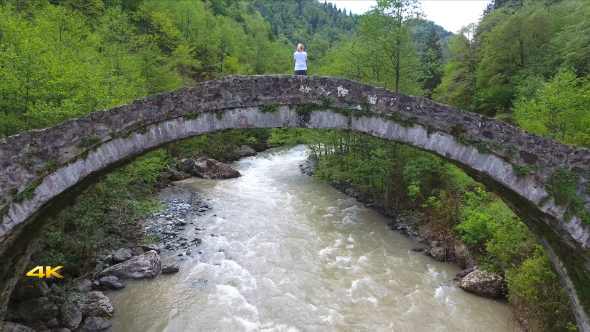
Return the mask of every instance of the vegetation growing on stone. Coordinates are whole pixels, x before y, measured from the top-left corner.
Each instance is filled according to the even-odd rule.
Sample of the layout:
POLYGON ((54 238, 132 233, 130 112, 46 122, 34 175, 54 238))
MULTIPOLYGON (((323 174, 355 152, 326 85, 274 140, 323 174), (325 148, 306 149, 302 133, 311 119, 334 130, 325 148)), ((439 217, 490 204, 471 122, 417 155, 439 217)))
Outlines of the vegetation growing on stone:
POLYGON ((573 215, 578 214, 583 211, 583 201, 576 195, 577 183, 580 174, 573 173, 563 168, 557 168, 555 172, 546 185, 546 189, 550 196, 554 198, 556 204, 559 205, 567 206, 567 210, 564 218, 568 221, 573 215))
POLYGON ((454 137, 455 141, 463 145, 470 145, 471 143, 467 137, 466 134, 462 133, 454 137))
POLYGON ((306 101, 296 107, 296 113, 301 116, 307 115, 312 113, 313 111, 317 110, 319 105, 312 101, 306 101))
POLYGON ((486 154, 491 152, 490 143, 488 142, 479 142, 477 145, 477 149, 479 153, 486 154))
POLYGON ((273 112, 277 111, 279 107, 279 106, 274 103, 270 103, 263 105, 259 106, 259 109, 263 112, 261 113, 273 112))
POLYGON ((35 189, 42 183, 42 179, 40 178, 35 180, 32 184, 26 187, 21 193, 17 194, 14 198, 14 202, 22 202, 25 198, 29 200, 34 198, 35 196, 35 189))
POLYGON ((192 111, 190 112, 186 115, 185 116, 184 118, 187 119, 195 119, 199 117, 200 116, 200 112, 192 111))
POLYGON ((508 147, 506 151, 509 154, 507 155, 514 156, 512 155, 516 154, 517 150, 515 147, 511 146, 509 147, 508 147))
POLYGON ((326 109, 330 109, 333 103, 333 99, 331 97, 321 95, 323 96, 318 97, 318 99, 320 102, 322 107, 326 109))
POLYGON ((397 112, 392 112, 390 116, 391 120, 399 124, 403 127, 412 127, 417 119, 414 117, 404 117, 397 112))
POLYGON ((100 138, 96 136, 94 136, 87 138, 83 138, 81 141, 81 147, 85 148, 89 148, 93 147, 97 145, 101 142, 100 138))
POLYGON ((517 164, 513 164, 514 173, 518 176, 521 177, 528 175, 532 173, 532 169, 530 166, 526 165, 522 166, 517 164))
POLYGON ((3 206, 0 210, 0 216, 6 216, 8 213, 9 209, 9 205, 7 205, 3 206))
POLYGON ((39 174, 49 172, 51 172, 58 168, 59 166, 58 160, 53 155, 42 167, 35 170, 36 173, 39 174))

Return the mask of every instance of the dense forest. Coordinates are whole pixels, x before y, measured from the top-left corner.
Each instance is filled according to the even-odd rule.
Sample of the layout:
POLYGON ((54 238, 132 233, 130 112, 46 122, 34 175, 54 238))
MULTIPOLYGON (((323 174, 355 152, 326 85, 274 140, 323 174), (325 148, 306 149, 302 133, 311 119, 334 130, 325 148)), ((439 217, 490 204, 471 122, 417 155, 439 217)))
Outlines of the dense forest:
MULTIPOLYGON (((291 74, 294 45, 304 43, 310 55, 310 74, 344 77, 408 94, 417 95, 509 122, 526 130, 569 144, 590 147, 590 3, 585 1, 493 0, 478 23, 465 27, 455 35, 424 19, 417 0, 381 0, 368 14, 355 15, 323 1, 219 0, 187 1, 139 0, 4 0, 0 2, 0 138, 32 129, 44 128, 87 113, 127 103, 133 99, 232 74, 291 74)), ((352 185, 383 208, 398 210, 417 225, 431 223, 449 246, 462 243, 475 253, 481 266, 506 278, 509 302, 517 321, 528 331, 576 331, 575 321, 561 283, 551 268, 548 257, 523 223, 494 195, 453 166, 435 156, 405 146, 354 133, 275 129, 216 134, 192 139, 153 152, 101 180, 60 215, 34 259, 35 266, 57 259, 77 268, 67 272, 74 276, 89 268, 89 258, 97 247, 109 246, 108 233, 157 208, 150 187, 156 183, 157 172, 180 156, 205 152, 213 156, 242 144, 256 144, 267 140, 273 145, 307 144, 318 159, 315 177, 325 181, 350 181, 352 185)))

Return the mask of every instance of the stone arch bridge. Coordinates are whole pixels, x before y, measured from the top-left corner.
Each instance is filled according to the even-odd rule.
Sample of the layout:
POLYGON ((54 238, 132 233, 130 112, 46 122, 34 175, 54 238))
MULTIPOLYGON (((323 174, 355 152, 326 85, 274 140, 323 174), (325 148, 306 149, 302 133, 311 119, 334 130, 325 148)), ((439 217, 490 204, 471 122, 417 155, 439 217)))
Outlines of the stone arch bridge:
POLYGON ((45 129, 26 132, 0 140, 0 318, 3 317, 11 290, 22 273, 36 242, 43 234, 48 216, 62 207, 67 197, 75 194, 109 171, 149 150, 180 139, 231 129, 274 127, 296 127, 349 130, 407 144, 435 154, 457 165, 503 199, 534 233, 549 255, 567 293, 581 331, 590 331, 590 254, 590 230, 584 223, 590 216, 590 150, 557 143, 549 139, 531 134, 503 122, 424 99, 405 95, 340 78, 277 75, 273 76, 233 76, 134 101, 130 104, 98 112, 45 129))

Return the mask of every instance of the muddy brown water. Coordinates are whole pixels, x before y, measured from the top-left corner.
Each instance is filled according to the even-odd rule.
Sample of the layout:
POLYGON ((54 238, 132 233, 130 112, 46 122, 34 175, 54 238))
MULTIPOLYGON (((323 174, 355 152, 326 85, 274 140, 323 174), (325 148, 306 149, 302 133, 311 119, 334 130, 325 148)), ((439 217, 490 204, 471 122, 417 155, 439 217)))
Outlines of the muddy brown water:
MULTIPOLYGON (((210 213, 193 221, 195 227, 204 228, 200 252, 182 258, 179 273, 142 281, 127 281, 124 291, 108 293, 115 303, 116 312, 112 320, 114 332, 249 331, 482 331, 498 332, 515 330, 506 302, 480 298, 462 291, 450 281, 460 268, 435 261, 411 250, 417 242, 388 229, 387 219, 326 185, 300 173, 297 165, 305 160, 307 152, 302 146, 291 149, 273 150, 231 164, 242 173, 242 177, 230 180, 190 179, 177 183, 202 193, 214 208, 210 213)), ((192 227, 184 232, 195 232, 192 227)))

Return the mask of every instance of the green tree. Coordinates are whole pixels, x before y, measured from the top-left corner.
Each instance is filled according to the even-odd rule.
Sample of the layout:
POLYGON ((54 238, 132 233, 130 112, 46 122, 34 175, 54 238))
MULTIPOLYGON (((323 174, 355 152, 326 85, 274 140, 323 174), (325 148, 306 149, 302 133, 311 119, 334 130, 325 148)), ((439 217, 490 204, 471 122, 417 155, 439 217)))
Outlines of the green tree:
POLYGON ((422 89, 425 90, 427 98, 432 98, 434 91, 442 81, 443 71, 442 58, 443 60, 443 51, 441 43, 441 39, 435 27, 432 26, 426 39, 425 48, 421 56, 422 76, 420 80, 422 83, 422 89))
POLYGON ((562 71, 556 75, 552 81, 545 83, 533 98, 527 99, 521 99, 516 102, 514 109, 514 116, 519 126, 526 130, 540 135, 547 136, 562 142, 586 147, 590 147, 590 104, 590 80, 578 78, 572 71, 562 71))
POLYGON ((451 43, 449 47, 451 58, 446 65, 444 69, 444 73, 441 84, 435 89, 434 98, 438 101, 467 110, 474 110, 474 96, 476 92, 476 72, 478 65, 476 50, 476 42, 472 39, 476 25, 470 25, 461 29, 460 33, 451 39, 451 43))
POLYGON ((417 0, 377 0, 377 6, 361 17, 360 31, 370 50, 374 55, 374 60, 379 64, 379 68, 375 70, 378 81, 384 81, 388 71, 392 73, 394 77, 393 87, 396 92, 402 91, 412 93, 418 90, 417 81, 419 67, 416 48, 412 40, 411 21, 421 18, 422 13, 417 0))

